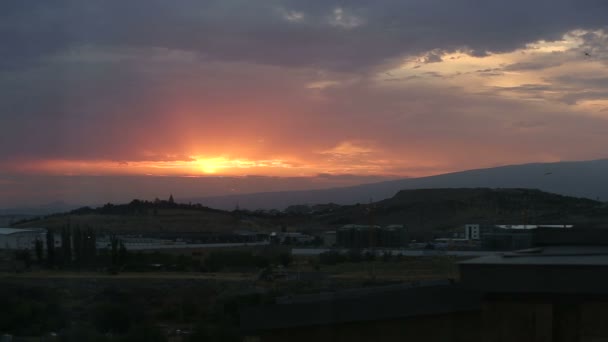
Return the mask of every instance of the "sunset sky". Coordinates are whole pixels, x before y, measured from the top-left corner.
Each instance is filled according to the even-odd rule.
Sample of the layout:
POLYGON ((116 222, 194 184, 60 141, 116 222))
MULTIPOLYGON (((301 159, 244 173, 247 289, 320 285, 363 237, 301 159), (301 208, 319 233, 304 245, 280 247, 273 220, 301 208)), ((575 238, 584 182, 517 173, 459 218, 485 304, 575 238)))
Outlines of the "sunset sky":
MULTIPOLYGON (((520 163, 608 158, 608 2, 604 0, 498 1, 456 0, 360 0, 344 1, 310 0, 101 1, 79 0, 37 1, 9 0, 0 2, 0 194, 18 197, 22 203, 38 200, 94 201, 121 200, 138 194, 135 188, 123 193, 120 188, 134 177, 175 178, 244 178, 240 183, 200 191, 200 195, 347 185, 400 177, 415 177, 468 169, 520 163), (96 189, 78 186, 80 179, 104 179, 96 189), (267 176, 275 183, 259 182, 254 176, 267 176)), ((172 191, 186 193, 188 180, 156 189, 147 188, 142 197, 172 191)))

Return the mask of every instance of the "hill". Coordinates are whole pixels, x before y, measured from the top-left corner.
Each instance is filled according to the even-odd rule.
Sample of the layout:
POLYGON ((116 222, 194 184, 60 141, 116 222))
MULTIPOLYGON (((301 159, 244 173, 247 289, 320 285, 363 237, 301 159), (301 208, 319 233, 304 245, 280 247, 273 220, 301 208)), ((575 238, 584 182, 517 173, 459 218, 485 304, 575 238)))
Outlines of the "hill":
POLYGON ((195 232, 231 232, 235 230, 253 230, 262 231, 275 229, 274 223, 263 215, 247 215, 204 207, 199 204, 179 204, 166 201, 153 202, 134 200, 127 204, 107 204, 98 208, 85 207, 68 212, 44 216, 15 223, 14 226, 24 228, 30 227, 59 228, 69 225, 87 227, 104 231, 142 233, 195 232))
POLYGON ((118 205, 108 204, 97 209, 83 208, 62 214, 50 215, 39 219, 22 222, 17 227, 36 227, 57 228, 68 224, 77 225, 108 231, 142 233, 189 232, 231 232, 237 230, 276 231, 284 227, 290 230, 307 231, 320 231, 334 229, 345 224, 403 224, 414 232, 433 232, 457 230, 467 223, 528 224, 575 224, 608 228, 608 207, 605 203, 589 199, 566 196, 530 189, 451 188, 447 189, 428 189, 402 190, 391 198, 372 203, 348 205, 320 205, 296 212, 226 211, 208 208, 197 204, 179 204, 162 201, 158 203, 135 200, 128 204, 118 205))
POLYGON ((559 195, 531 189, 508 189, 465 188, 461 189, 430 189, 402 190, 391 198, 374 203, 343 206, 332 212, 315 215, 315 221, 334 226, 351 223, 364 224, 403 224, 415 231, 446 230, 456 229, 467 223, 485 223, 508 224, 520 223, 539 224, 552 224, 573 223, 591 226, 602 226, 608 217, 608 208, 604 203, 588 199, 559 195))
POLYGON ((573 162, 540 163, 506 166, 465 171, 420 178, 411 178, 347 187, 318 190, 273 192, 213 197, 192 198, 191 201, 215 208, 232 209, 237 202, 241 208, 254 209, 283 209, 289 205, 325 203, 331 202, 343 205, 359 203, 368 203, 371 199, 376 201, 392 197, 400 190, 415 189, 450 188, 530 188, 565 195, 607 201, 608 197, 608 159, 573 162))

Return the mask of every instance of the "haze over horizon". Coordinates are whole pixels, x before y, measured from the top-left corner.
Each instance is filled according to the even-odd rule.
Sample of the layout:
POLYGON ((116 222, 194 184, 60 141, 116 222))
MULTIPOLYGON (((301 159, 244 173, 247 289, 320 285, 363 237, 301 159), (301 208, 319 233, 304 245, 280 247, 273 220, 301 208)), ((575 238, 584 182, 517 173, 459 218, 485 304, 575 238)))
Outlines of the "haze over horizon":
POLYGON ((600 0, 493 1, 470 7, 470 0, 445 3, 431 0, 331 1, 274 0, 262 2, 228 0, 167 2, 162 0, 93 2, 61 0, 27 2, 7 1, 0 4, 2 46, 0 60, 0 206, 38 204, 56 200, 84 204, 198 192, 198 196, 327 188, 515 164, 605 158, 608 144, 608 3, 600 0))

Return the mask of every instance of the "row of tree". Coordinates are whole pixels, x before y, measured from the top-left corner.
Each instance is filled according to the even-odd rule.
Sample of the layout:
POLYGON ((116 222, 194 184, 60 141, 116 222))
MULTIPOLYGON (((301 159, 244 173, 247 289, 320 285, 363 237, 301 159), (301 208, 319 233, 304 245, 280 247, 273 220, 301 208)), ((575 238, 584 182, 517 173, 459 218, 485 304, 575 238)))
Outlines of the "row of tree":
MULTIPOLYGON (((37 260, 40 265, 45 265, 49 268, 69 268, 73 267, 78 268, 88 268, 102 266, 107 266, 113 268, 117 268, 125 264, 128 254, 126 247, 122 241, 115 236, 111 236, 109 246, 99 249, 97 247, 97 233, 92 229, 83 229, 78 226, 74 227, 66 226, 60 230, 60 244, 56 244, 55 231, 51 229, 47 230, 45 241, 40 240, 36 240, 35 245, 35 252, 37 260), (44 248, 46 242, 46 255, 44 248)), ((28 267, 31 262, 31 258, 28 251, 21 251, 18 258, 24 261, 28 267)))

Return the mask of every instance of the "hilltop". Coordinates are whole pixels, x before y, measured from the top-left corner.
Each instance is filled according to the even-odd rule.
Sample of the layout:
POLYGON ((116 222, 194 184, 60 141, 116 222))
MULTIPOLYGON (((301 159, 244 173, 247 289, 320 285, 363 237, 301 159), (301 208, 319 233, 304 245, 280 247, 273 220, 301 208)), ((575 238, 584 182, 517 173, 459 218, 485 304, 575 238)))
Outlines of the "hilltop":
POLYGON ((530 189, 500 189, 478 188, 464 188, 460 189, 430 189, 402 190, 391 198, 373 203, 344 206, 331 212, 315 215, 315 221, 334 226, 351 223, 366 224, 403 224, 415 231, 446 230, 456 229, 467 223, 487 223, 508 224, 517 223, 544 224, 575 223, 596 226, 602 226, 608 217, 608 208, 604 203, 589 199, 566 196, 530 189))
POLYGON ((85 207, 70 211, 17 222, 14 226, 23 228, 30 227, 60 228, 67 225, 83 226, 106 231, 139 233, 194 232, 212 232, 231 231, 243 229, 262 231, 273 229, 275 225, 263 215, 243 215, 237 212, 232 212, 209 208, 198 204, 180 204, 167 201, 148 201, 134 200, 127 204, 107 204, 98 208, 85 207))

